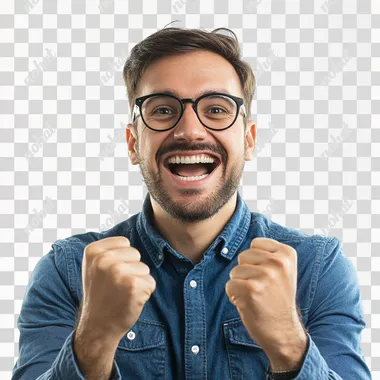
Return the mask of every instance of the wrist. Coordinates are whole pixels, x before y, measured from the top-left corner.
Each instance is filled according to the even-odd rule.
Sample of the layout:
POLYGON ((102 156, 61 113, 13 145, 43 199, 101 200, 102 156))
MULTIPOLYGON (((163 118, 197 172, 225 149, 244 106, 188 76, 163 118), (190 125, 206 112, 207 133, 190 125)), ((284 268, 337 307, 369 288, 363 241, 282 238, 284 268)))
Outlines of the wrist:
POLYGON ((113 377, 115 373, 114 358, 117 346, 95 339, 91 336, 84 334, 76 334, 79 332, 75 329, 73 336, 73 353, 77 367, 84 378, 88 380, 107 380, 113 377))
POLYGON ((83 314, 79 320, 75 329, 75 335, 92 342, 92 343, 97 344, 98 341, 104 346, 117 347, 120 341, 125 334, 125 332, 121 332, 111 327, 114 327, 108 323, 106 325, 100 321, 91 317, 91 316, 87 314, 83 314))
POLYGON ((273 372, 279 372, 294 371, 301 368, 303 364, 309 345, 309 339, 307 333, 292 343, 286 345, 286 349, 279 350, 275 353, 267 354, 270 361, 271 368, 273 372))
POLYGON ((121 337, 108 334, 105 334, 103 329, 98 328, 88 325, 84 326, 83 324, 79 323, 73 334, 74 343, 74 347, 86 347, 87 356, 93 357, 97 357, 101 352, 115 352, 120 341, 121 337))

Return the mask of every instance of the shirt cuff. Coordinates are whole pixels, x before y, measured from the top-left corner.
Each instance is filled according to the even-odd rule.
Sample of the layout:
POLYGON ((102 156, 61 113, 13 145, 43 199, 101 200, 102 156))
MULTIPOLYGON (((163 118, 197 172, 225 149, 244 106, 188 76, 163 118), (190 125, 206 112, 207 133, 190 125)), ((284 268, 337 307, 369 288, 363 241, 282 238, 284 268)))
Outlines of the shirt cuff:
MULTIPOLYGON (((73 345, 73 338, 75 330, 73 330, 67 338, 63 346, 55 360, 52 366, 52 374, 54 374, 53 378, 59 378, 75 380, 86 380, 80 370, 74 354, 73 345)), ((118 365, 114 359, 111 375, 109 380, 122 380, 121 374, 118 365)))
POLYGON ((316 345, 313 341, 309 333, 307 333, 308 339, 308 347, 304 359, 302 366, 299 371, 298 375, 292 379, 296 380, 308 380, 327 379, 329 375, 329 369, 327 364, 316 345))

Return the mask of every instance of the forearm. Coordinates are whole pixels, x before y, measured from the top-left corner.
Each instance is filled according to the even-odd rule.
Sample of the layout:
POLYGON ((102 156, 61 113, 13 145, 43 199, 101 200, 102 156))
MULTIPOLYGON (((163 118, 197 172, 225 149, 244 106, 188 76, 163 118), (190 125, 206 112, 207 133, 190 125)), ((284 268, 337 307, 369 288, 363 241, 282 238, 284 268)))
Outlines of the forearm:
POLYGON ((76 361, 81 372, 86 379, 87 380, 109 380, 111 377, 115 353, 117 348, 118 343, 118 339, 105 338, 95 334, 94 330, 87 329, 87 330, 79 328, 74 332, 73 349, 76 361))

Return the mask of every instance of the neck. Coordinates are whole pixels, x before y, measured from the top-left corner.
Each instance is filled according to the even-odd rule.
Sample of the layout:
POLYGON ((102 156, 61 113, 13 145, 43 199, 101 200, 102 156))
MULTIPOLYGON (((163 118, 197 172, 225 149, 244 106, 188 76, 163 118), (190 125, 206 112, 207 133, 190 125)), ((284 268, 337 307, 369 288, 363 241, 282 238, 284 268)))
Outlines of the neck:
POLYGON ((172 248, 191 260, 194 265, 200 262, 204 253, 211 244, 221 232, 231 218, 235 211, 237 202, 237 191, 231 198, 216 214, 209 218, 200 222, 190 223, 184 223, 172 218, 151 196, 150 198, 153 210, 154 220, 154 226, 157 230, 168 242, 172 248))

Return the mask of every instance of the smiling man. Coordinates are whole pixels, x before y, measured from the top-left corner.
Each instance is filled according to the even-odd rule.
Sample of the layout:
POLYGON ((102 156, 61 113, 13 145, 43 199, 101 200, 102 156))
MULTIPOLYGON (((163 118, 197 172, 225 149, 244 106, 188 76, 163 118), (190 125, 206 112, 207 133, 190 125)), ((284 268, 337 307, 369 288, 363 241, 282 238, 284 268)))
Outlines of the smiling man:
MULTIPOLYGON (((127 136, 131 162, 139 165, 149 192, 155 218, 156 227, 174 249, 190 259, 195 265, 199 262, 207 248, 221 231, 236 209, 237 191, 244 167, 245 160, 251 160, 257 131, 252 120, 246 120, 247 112, 243 102, 246 97, 237 73, 233 65, 220 55, 206 50, 195 50, 185 54, 168 56, 157 60, 148 67, 133 92, 146 95, 137 99, 138 106, 134 108, 140 119, 136 118, 135 126, 129 125, 134 133, 127 129, 127 136)), ((251 102, 254 89, 254 78, 248 67, 241 64, 248 80, 246 86, 251 93, 247 96, 251 102)), ((136 74, 128 66, 134 64, 132 56, 124 71, 128 85, 136 74)))
POLYGON ((250 211, 237 190, 247 160, 252 160, 256 138, 256 127, 250 115, 251 104, 255 89, 255 78, 249 65, 242 60, 237 39, 230 35, 196 29, 166 28, 151 35, 133 48, 123 70, 132 116, 126 135, 131 164, 139 165, 148 190, 141 212, 102 233, 88 232, 57 241, 36 266, 28 286, 18 324, 20 331, 20 357, 14 368, 13 379, 184 379, 188 380, 293 379, 301 380, 372 379, 360 347, 360 336, 365 325, 358 282, 354 266, 344 255, 339 239, 322 235, 308 235, 275 223, 262 214, 250 211))

